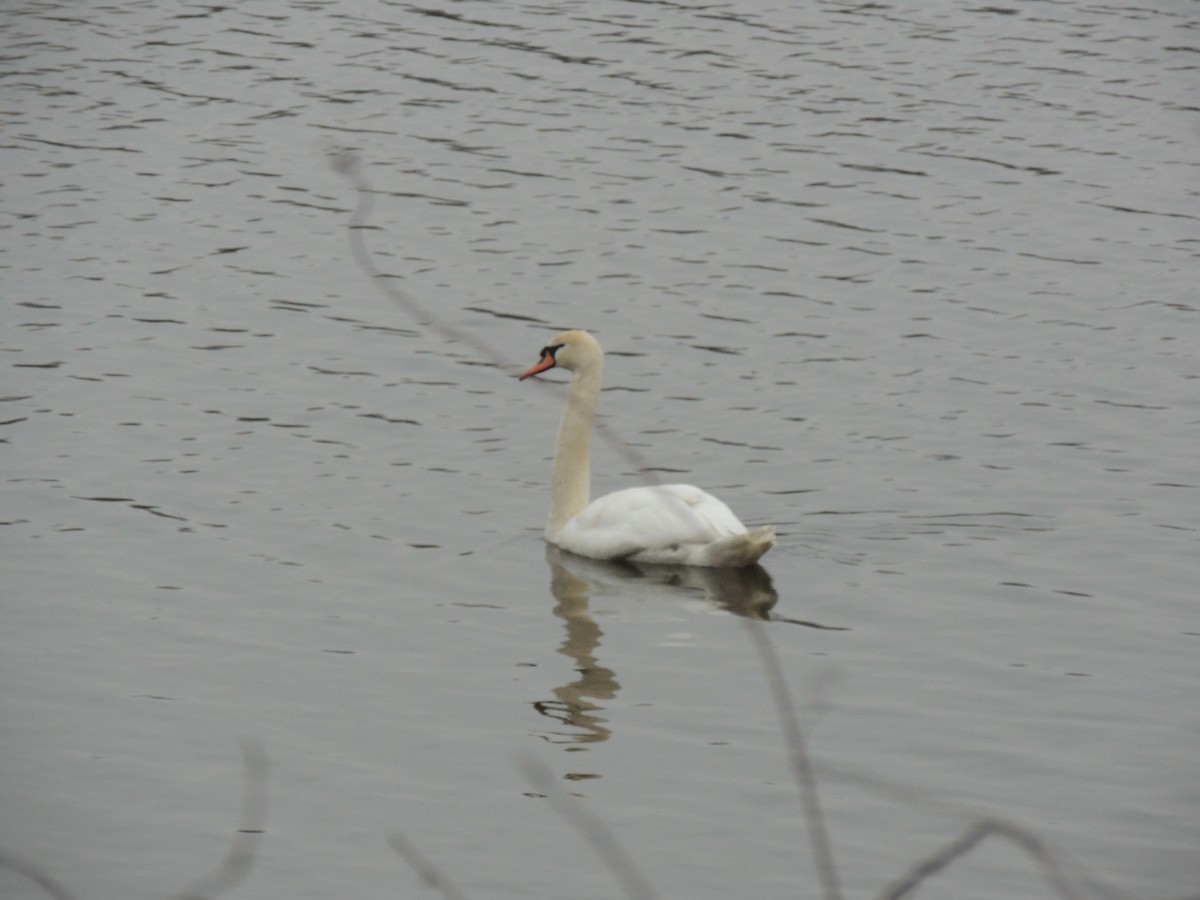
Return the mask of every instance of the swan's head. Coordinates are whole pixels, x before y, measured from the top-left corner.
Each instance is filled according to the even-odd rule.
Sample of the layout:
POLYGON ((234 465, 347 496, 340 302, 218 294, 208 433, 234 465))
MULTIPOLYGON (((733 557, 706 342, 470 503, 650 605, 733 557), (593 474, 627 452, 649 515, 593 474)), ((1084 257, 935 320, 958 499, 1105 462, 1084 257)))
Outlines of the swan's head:
POLYGON ((519 376, 521 380, 555 367, 563 368, 573 372, 599 365, 603 356, 602 349, 594 337, 584 330, 571 330, 556 335, 541 351, 539 361, 519 376))

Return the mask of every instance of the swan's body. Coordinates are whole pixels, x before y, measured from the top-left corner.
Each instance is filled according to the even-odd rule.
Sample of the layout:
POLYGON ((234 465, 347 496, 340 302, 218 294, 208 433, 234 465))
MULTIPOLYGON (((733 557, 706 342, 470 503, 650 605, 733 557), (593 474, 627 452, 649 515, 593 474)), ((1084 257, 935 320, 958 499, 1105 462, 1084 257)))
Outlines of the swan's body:
POLYGON ((602 560, 627 559, 635 562, 718 567, 750 566, 774 544, 774 528, 769 525, 749 531, 724 503, 695 486, 678 484, 637 487, 621 490, 590 501, 590 441, 603 372, 603 350, 589 333, 577 330, 559 333, 543 351, 539 362, 521 375, 522 379, 557 366, 574 372, 559 429, 553 469, 551 509, 544 536, 549 543, 581 556, 602 560))

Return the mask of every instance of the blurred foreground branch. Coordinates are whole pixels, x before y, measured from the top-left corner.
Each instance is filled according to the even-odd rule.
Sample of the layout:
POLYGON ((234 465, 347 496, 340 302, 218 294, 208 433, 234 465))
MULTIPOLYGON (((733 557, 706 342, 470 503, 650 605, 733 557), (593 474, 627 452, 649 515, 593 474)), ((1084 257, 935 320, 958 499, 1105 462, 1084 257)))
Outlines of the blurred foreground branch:
POLYGON ((754 643, 783 733, 793 774, 797 784, 811 851, 813 855, 825 900, 841 900, 841 891, 831 841, 820 802, 817 777, 809 755, 795 704, 787 685, 781 664, 762 622, 749 619, 742 619, 754 643))
POLYGON ((76 900, 73 894, 33 863, 12 855, 5 851, 0 850, 0 869, 6 869, 16 873, 36 883, 52 897, 56 900, 76 900))
POLYGON ((587 810, 581 803, 572 801, 556 786, 548 769, 540 764, 529 760, 524 767, 527 776, 534 787, 548 798, 555 812, 576 830, 595 851, 608 870, 618 882, 629 900, 658 900, 657 893, 632 856, 618 840, 612 830, 602 821, 587 810))
MULTIPOLYGON (((503 352, 467 329, 455 327, 441 320, 409 294, 397 287, 375 262, 375 258, 362 233, 375 227, 369 224, 376 194, 363 171, 360 159, 353 151, 345 150, 330 155, 332 168, 347 179, 356 194, 355 206, 347 226, 347 235, 354 261, 373 287, 405 311, 414 322, 435 331, 448 341, 467 345, 483 360, 498 369, 512 371, 516 368, 503 352)), ((619 436, 604 420, 594 422, 594 432, 637 471, 646 483, 657 484, 660 480, 655 472, 649 471, 645 459, 619 436)), ((544 387, 547 383, 534 378, 534 383, 544 387)))
POLYGON ((172 900, 209 900, 234 888, 246 878, 252 868, 259 843, 266 824, 268 793, 267 781, 268 759, 259 741, 246 739, 242 746, 244 772, 243 776, 242 803, 239 826, 225 859, 218 868, 175 896, 172 900))
POLYGON ((420 877, 426 884, 438 892, 447 900, 467 900, 467 896, 444 874, 438 866, 416 848, 409 840, 399 833, 393 833, 388 839, 391 846, 420 877))
POLYGON ((1083 900, 1084 895, 1076 891, 1047 846, 1027 829, 996 819, 985 819, 971 825, 962 835, 919 862, 881 894, 880 900, 899 900, 915 891, 923 882, 969 852, 987 838, 993 835, 1007 839, 1031 856, 1037 864, 1045 881, 1063 900, 1083 900))

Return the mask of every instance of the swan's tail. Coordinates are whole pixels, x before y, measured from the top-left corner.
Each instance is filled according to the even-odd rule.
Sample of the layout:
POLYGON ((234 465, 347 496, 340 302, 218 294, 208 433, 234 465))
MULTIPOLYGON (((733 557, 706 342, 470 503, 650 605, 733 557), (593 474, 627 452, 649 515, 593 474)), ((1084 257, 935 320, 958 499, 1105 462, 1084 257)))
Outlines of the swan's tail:
POLYGON ((717 567, 740 567, 752 565, 775 544, 774 526, 768 525, 751 530, 745 534, 732 535, 714 542, 706 546, 702 565, 717 567))

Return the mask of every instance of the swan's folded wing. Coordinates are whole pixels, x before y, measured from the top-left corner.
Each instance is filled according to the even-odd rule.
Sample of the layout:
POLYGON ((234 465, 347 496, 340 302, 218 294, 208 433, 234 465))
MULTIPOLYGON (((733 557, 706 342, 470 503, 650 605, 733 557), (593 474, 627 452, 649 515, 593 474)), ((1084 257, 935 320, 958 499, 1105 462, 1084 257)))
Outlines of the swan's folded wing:
POLYGON ((747 533, 745 527, 725 504, 698 488, 688 485, 664 485, 626 489, 598 498, 565 525, 558 537, 558 545, 574 553, 599 559, 618 559, 651 549, 705 545, 728 536, 747 533))
POLYGON ((687 505, 698 519, 705 523, 711 530, 712 536, 709 540, 747 533, 747 529, 727 505, 716 497, 695 486, 686 484, 671 484, 654 487, 649 489, 673 495, 687 505))

